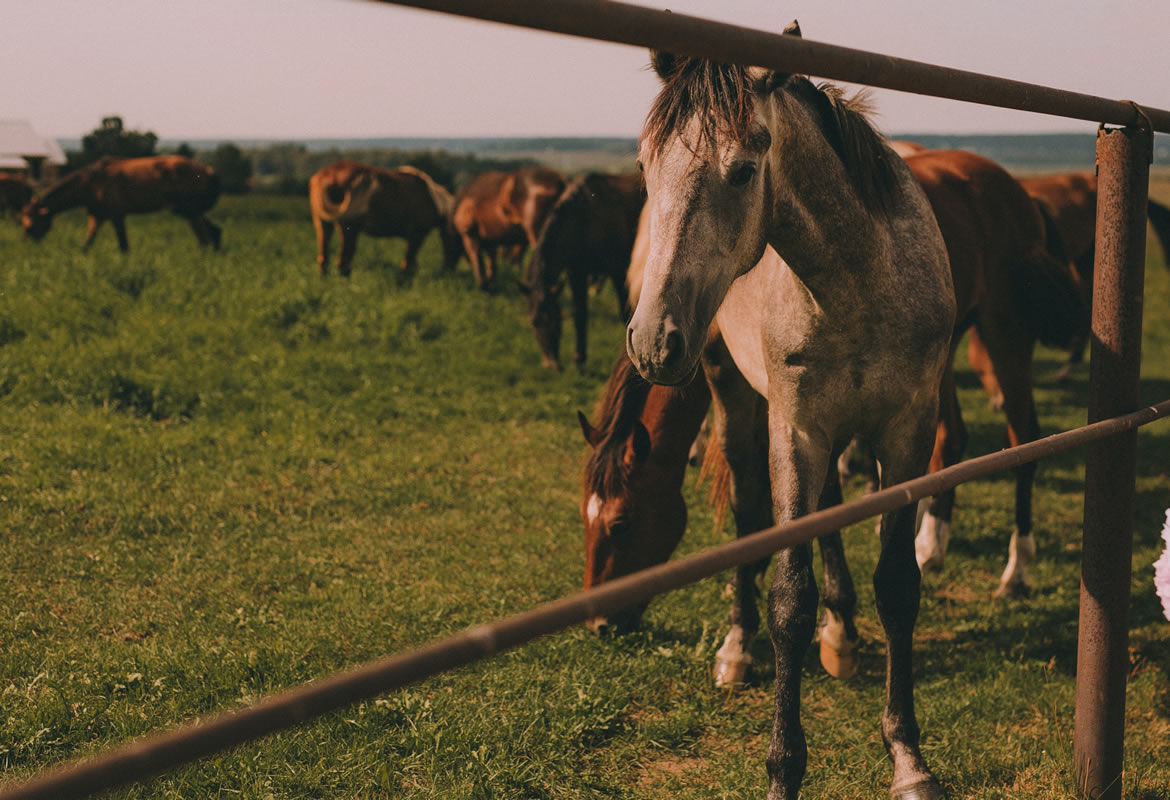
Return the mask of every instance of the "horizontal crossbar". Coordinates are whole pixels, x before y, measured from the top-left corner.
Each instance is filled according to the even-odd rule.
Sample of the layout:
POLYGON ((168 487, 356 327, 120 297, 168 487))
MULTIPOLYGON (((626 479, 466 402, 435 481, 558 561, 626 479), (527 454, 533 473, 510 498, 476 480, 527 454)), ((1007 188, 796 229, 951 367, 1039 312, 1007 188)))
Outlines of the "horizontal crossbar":
POLYGON ((905 92, 1121 126, 1143 126, 1143 112, 1155 131, 1170 133, 1170 111, 1144 107, 1140 110, 1129 100, 1109 99, 864 51, 608 0, 376 0, 383 3, 440 12, 545 31, 655 49, 721 61, 798 73, 905 92))

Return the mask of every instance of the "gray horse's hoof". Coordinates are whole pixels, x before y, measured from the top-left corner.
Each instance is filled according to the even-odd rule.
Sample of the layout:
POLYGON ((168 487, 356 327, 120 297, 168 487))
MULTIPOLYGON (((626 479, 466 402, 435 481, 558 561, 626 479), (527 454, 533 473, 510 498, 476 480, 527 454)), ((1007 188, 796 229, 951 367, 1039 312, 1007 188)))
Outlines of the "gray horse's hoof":
POLYGON ((905 786, 891 789, 891 800, 941 800, 942 794, 940 785, 934 779, 930 779, 905 786))

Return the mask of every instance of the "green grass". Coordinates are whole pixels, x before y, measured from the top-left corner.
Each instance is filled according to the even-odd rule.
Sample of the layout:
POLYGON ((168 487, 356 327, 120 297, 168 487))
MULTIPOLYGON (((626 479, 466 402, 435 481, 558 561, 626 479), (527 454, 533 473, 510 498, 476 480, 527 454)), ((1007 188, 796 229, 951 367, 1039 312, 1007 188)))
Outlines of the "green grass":
MULTIPOLYGON (((0 635, 0 785, 203 715, 212 714, 577 590, 584 572, 577 505, 583 447, 574 412, 591 409, 624 335, 610 289, 592 301, 591 358, 584 374, 545 371, 512 284, 491 297, 474 291, 467 267, 442 275, 437 240, 429 240, 414 287, 395 285, 401 243, 364 238, 351 281, 316 276, 311 224, 300 199, 226 198, 212 216, 224 225, 224 253, 201 252, 185 224, 162 215, 130 219, 131 254, 118 254, 110 230, 82 255, 83 218, 66 214, 38 247, 22 241, 15 225, 0 226, 0 635)), ((718 798, 762 795, 771 706, 771 670, 741 692, 714 691, 708 673, 727 613, 722 580, 708 580, 654 601, 642 632, 607 642, 577 628, 116 793, 127 798, 718 798)), ((1034 502, 1041 555, 1028 601, 992 602, 1011 526, 1013 484, 1008 474, 961 487, 947 571, 927 584, 919 627, 917 703, 927 757, 953 798, 1064 798, 1072 795, 1071 759, 1083 454, 1075 451, 1042 463, 1034 502)), ((1170 624, 1161 618, 1151 580, 1163 513, 1170 500, 1170 426, 1160 422, 1140 432, 1125 797, 1170 799, 1170 624)), ((871 522, 845 532, 850 559, 861 594, 862 670, 851 682, 832 681, 809 657, 803 710, 811 751, 805 798, 884 797, 891 772, 878 733, 885 659, 868 581, 877 555, 871 522)), ((1170 275, 1151 243, 1145 309, 1144 402, 1170 397, 1170 275)), ((1087 369, 1070 382, 1037 390, 1041 422, 1046 433, 1084 423, 1087 369)), ((1004 426, 965 367, 959 382, 975 455, 999 448, 1004 426)), ((687 554, 722 542, 692 477, 687 554)), ((1041 350, 1038 374, 1055 372, 1062 354, 1041 350)), ((762 634, 754 648, 766 666, 770 647, 762 634)))

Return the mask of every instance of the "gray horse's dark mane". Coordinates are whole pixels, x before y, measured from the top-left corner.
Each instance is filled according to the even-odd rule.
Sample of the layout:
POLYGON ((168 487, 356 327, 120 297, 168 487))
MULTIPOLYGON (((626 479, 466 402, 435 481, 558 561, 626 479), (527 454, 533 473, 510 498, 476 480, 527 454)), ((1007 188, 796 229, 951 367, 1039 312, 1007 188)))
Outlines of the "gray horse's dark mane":
POLYGON ((697 148, 724 135, 744 142, 748 137, 753 116, 752 94, 764 91, 785 90, 810 107, 819 119, 822 132, 839 158, 851 183, 865 207, 872 212, 887 215, 898 194, 898 176, 881 136, 868 120, 872 108, 866 91, 847 98, 841 88, 829 83, 815 84, 802 76, 790 75, 771 80, 765 85, 750 75, 746 67, 699 59, 677 57, 647 117, 643 139, 652 150, 663 150, 671 137, 680 134, 692 117, 699 121, 697 148))
POLYGON ((626 443, 645 406, 652 385, 640 375, 623 350, 615 364, 595 417, 604 440, 593 449, 585 468, 585 483, 591 493, 604 497, 612 497, 622 492, 628 480, 625 461, 626 443))

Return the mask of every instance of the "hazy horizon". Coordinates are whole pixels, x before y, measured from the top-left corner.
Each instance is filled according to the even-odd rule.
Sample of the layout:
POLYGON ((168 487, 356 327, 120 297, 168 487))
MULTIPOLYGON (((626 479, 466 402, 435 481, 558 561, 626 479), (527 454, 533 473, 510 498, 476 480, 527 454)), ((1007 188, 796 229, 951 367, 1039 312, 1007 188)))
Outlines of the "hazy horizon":
MULTIPOLYGON (((43 0, 6 9, 6 22, 11 32, 0 52, 0 117, 27 120, 44 135, 73 140, 95 128, 103 116, 120 115, 129 129, 151 130, 167 141, 261 139, 515 137, 635 137, 658 86, 644 50, 355 0, 205 0, 197 5, 170 0, 121 0, 116 4, 86 4, 71 0, 43 0)), ((645 2, 641 4, 776 31, 795 16, 810 39, 1159 107, 1170 107, 1169 57, 1163 40, 1170 25, 1170 4, 1164 0, 987 0, 977 8, 912 0, 887 0, 880 5, 841 0, 750 0, 645 2)), ((874 92, 877 127, 886 132, 946 134, 1092 132, 1090 123, 879 90, 874 92)))

